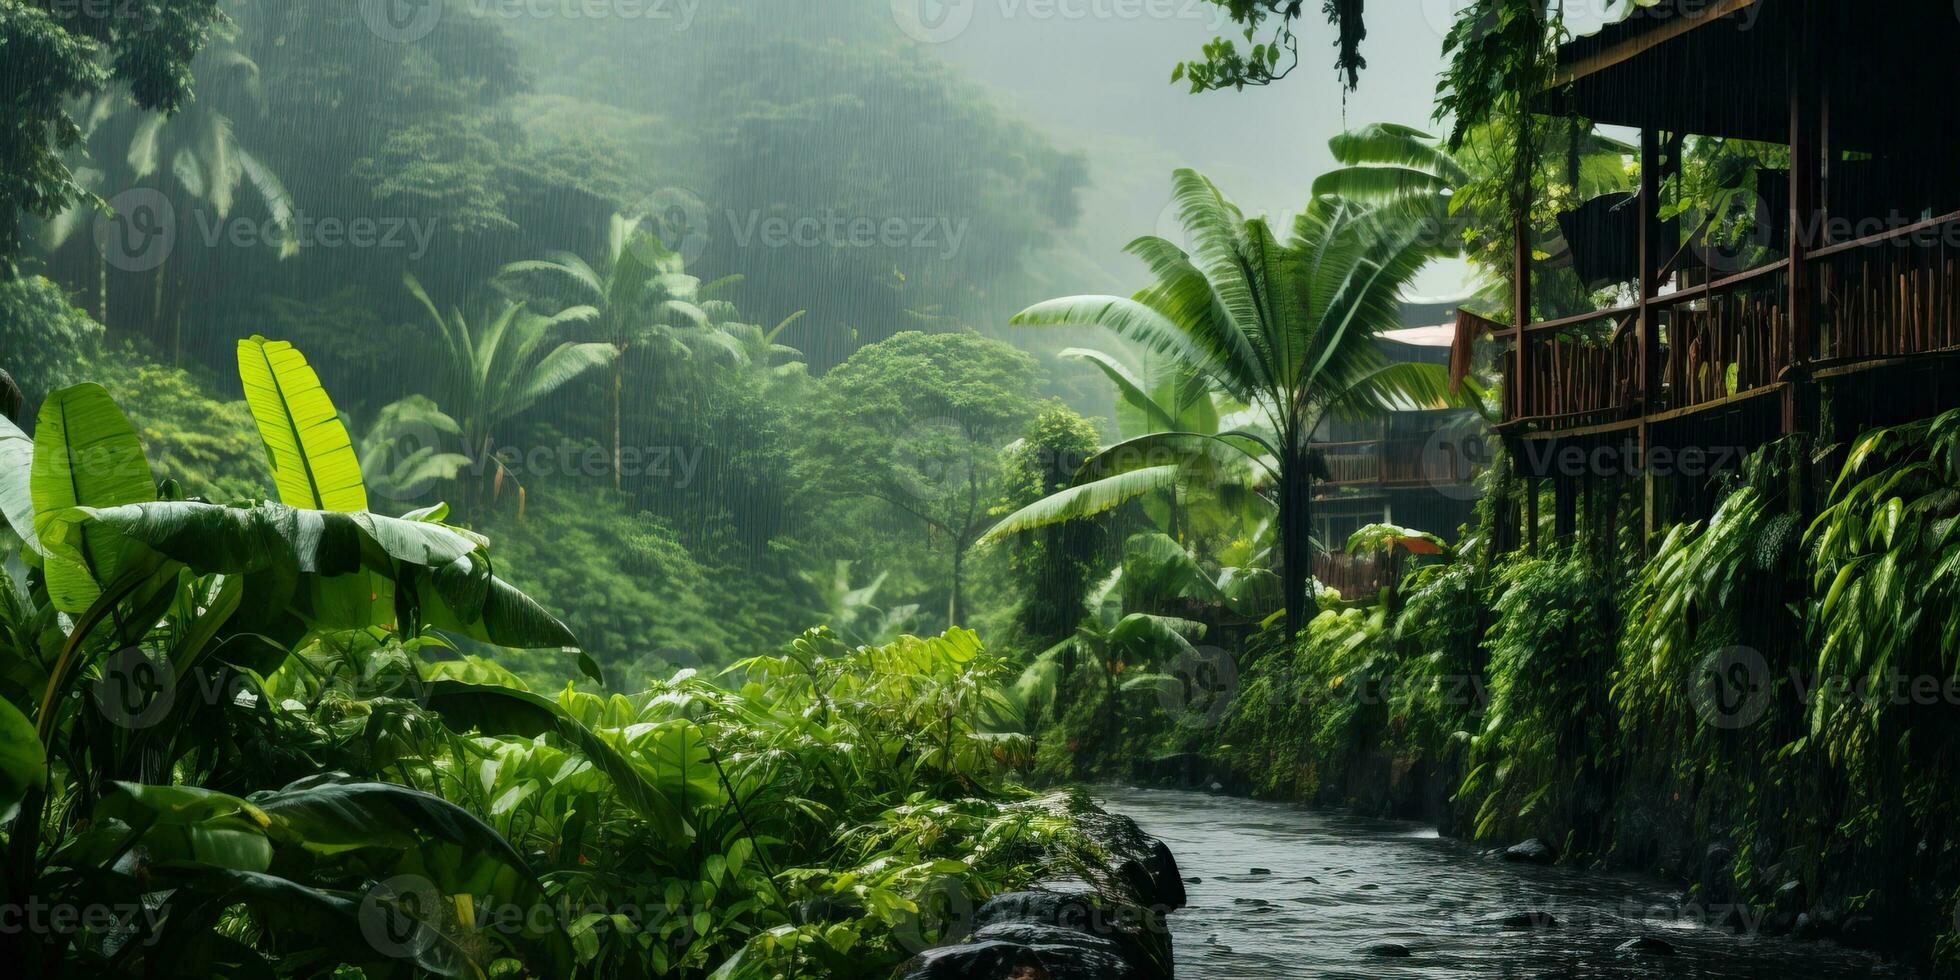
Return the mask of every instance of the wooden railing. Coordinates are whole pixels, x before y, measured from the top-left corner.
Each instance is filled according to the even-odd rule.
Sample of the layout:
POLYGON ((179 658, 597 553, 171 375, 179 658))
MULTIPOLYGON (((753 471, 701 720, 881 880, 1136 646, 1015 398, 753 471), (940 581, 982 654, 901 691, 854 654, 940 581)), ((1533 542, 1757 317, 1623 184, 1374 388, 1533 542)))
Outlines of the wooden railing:
POLYGON ((1816 360, 1831 362, 1881 359, 1960 348, 1960 217, 1949 216, 1818 250, 1813 259, 1819 299, 1816 311, 1816 360))
MULTIPOLYGON (((1786 272, 1781 263, 1649 300, 1648 316, 1655 318, 1654 366, 1660 385, 1650 393, 1641 379, 1639 308, 1622 308, 1533 325, 1524 332, 1529 375, 1520 394, 1510 402, 1506 421, 1529 421, 1556 429, 1623 421, 1648 413, 1703 405, 1776 382, 1791 359, 1786 272)), ((1515 365, 1507 363, 1507 383, 1515 382, 1515 365)))
MULTIPOLYGON (((1636 310, 1628 308, 1595 312, 1529 326, 1518 342, 1525 344, 1526 384, 1514 387, 1506 421, 1521 419, 1537 420, 1563 427, 1612 421, 1629 416, 1637 408, 1638 352, 1633 331, 1626 327, 1636 310)), ((1516 359, 1507 360, 1507 383, 1515 379, 1516 359)))
POLYGON ((1444 484, 1468 482, 1475 476, 1472 459, 1459 450, 1456 442, 1425 437, 1394 437, 1385 442, 1382 454, 1382 480, 1390 484, 1444 484))
POLYGON ((1650 314, 1656 316, 1661 327, 1660 361, 1663 390, 1648 400, 1648 412, 1693 408, 1777 383, 1791 362, 1793 351, 1788 303, 1787 263, 1779 261, 1747 272, 1650 300, 1650 314))
POLYGON ((1323 483, 1334 486, 1345 486, 1375 484, 1382 481, 1382 442, 1378 440, 1360 440, 1336 443, 1324 443, 1317 446, 1329 477, 1323 483))
POLYGON ((1329 477, 1319 483, 1328 487, 1367 486, 1381 484, 1441 484, 1467 482, 1475 476, 1473 463, 1454 443, 1424 435, 1317 444, 1329 477))
POLYGON ((1361 556, 1332 552, 1318 555, 1314 564, 1314 577, 1324 585, 1338 591, 1344 599, 1366 598, 1392 583, 1395 569, 1392 560, 1380 555, 1361 556))

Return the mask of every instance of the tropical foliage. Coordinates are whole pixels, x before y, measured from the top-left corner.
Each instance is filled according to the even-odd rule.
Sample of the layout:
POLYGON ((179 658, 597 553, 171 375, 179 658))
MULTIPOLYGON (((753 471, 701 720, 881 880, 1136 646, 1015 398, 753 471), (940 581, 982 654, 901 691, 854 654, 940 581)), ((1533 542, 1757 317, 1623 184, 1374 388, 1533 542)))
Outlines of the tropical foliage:
POLYGON ((1277 521, 1287 632, 1297 634, 1307 619, 1304 608, 1311 571, 1312 438, 1324 420, 1407 405, 1435 405, 1443 398, 1443 373, 1430 365, 1389 362, 1373 340, 1379 331, 1398 322, 1401 293, 1416 273, 1435 253, 1418 227, 1337 199, 1315 198, 1297 219, 1283 243, 1264 218, 1245 218, 1208 179, 1184 169, 1174 179, 1174 195, 1192 252, 1159 237, 1138 238, 1127 249, 1149 265, 1158 282, 1132 297, 1086 296, 1051 300, 1016 315, 1019 325, 1098 325, 1181 362, 1194 375, 1252 409, 1254 425, 1221 433, 1165 431, 1130 439, 1085 462, 1073 487, 1006 518, 994 535, 1105 511, 1127 499, 1234 466, 1252 465, 1270 485, 1277 521))
POLYGON ((9 670, 0 720, 11 732, 0 781, 9 855, 6 902, 127 911, 78 930, 34 931, 25 950, 47 973, 253 976, 354 965, 369 973, 600 975, 857 976, 866 963, 895 964, 946 928, 921 909, 928 890, 954 888, 978 898, 1022 881, 1034 861, 1067 850, 1057 818, 1001 805, 1007 775, 1030 754, 1004 672, 969 631, 855 647, 815 629, 776 654, 738 662, 725 689, 684 670, 640 693, 538 695, 493 661, 457 656, 456 642, 559 649, 577 644, 567 628, 492 571, 485 537, 447 524, 440 504, 395 519, 371 512, 348 434, 304 358, 285 343, 253 338, 239 344, 240 370, 280 501, 192 501, 153 481, 134 428, 99 385, 64 387, 43 401, 33 437, 0 422, 0 510, 32 566, 23 592, 7 580, 0 618, 9 670))

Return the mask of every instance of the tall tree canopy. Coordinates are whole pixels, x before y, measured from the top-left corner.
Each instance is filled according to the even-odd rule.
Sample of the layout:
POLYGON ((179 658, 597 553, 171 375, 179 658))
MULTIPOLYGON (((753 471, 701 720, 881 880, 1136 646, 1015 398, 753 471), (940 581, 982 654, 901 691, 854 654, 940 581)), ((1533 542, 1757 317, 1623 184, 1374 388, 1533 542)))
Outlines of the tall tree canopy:
POLYGON ((70 113, 82 100, 116 86, 125 87, 140 109, 173 113, 187 97, 191 84, 190 64, 218 15, 218 0, 120 0, 112 5, 61 3, 50 0, 8 0, 0 5, 0 49, 5 59, 0 76, 10 96, 0 104, 0 270, 11 269, 24 214, 50 218, 85 195, 64 160, 64 153, 81 139, 81 126, 70 113))

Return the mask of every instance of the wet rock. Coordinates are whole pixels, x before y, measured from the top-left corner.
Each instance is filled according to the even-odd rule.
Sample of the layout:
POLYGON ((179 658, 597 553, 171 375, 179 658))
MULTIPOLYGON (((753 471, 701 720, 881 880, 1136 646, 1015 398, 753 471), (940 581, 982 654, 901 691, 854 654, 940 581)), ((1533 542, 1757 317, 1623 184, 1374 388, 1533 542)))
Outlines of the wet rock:
POLYGON ((1726 844, 1718 842, 1707 846, 1700 869, 1699 880, 1702 895, 1711 903, 1726 903, 1735 899, 1734 874, 1735 855, 1733 849, 1726 844))
POLYGON ((1378 943, 1363 947, 1358 952, 1363 955, 1392 958, 1405 958, 1413 955, 1412 951, 1405 945, 1394 943, 1378 943))
POLYGON ((1249 873, 1255 875, 1269 875, 1273 873, 1271 869, 1259 867, 1253 867, 1249 869, 1249 873))
POLYGON ((1504 850, 1502 857, 1507 862, 1541 865, 1551 865, 1559 859, 1557 850, 1541 839, 1533 838, 1514 845, 1504 850))
POLYGON ((1717 925, 1733 934, 1741 935, 1752 931, 1755 918, 1747 907, 1741 904, 1731 904, 1722 914, 1717 925))
POLYGON ((1358 890, 1365 891, 1371 891, 1378 890, 1380 886, 1378 884, 1370 883, 1368 884, 1364 884, 1358 887, 1358 890))
POLYGON ((1182 879, 1185 884, 1201 884, 1203 880, 1201 877, 1186 877, 1182 879))
POLYGON ((1077 934, 1093 940, 1090 945, 1111 953, 1138 967, 1141 976, 1170 978, 1172 957, 1169 934, 1159 911, 1129 905, 1113 904, 1092 893, 1075 892, 1027 891, 1001 894, 983 903, 973 916, 973 938, 999 940, 1022 936, 1030 941, 1039 935, 1047 945, 1063 945, 1052 931, 1077 934))
POLYGON ((1780 912, 1796 913, 1805 907, 1803 885, 1801 881, 1793 880, 1783 884, 1774 894, 1774 906, 1780 912))
MULTIPOLYGON (((1112 900, 1171 911, 1182 906, 1186 899, 1174 857, 1163 843, 1143 833, 1133 820, 1101 811, 1078 793, 1061 792, 1012 805, 1011 809, 1035 810, 1066 819, 1088 841, 1097 858, 1082 870, 1086 886, 1112 900)), ((1045 882, 1043 888, 1054 890, 1045 882)))
POLYGON ((1799 937, 1812 940, 1837 937, 1841 929, 1841 917, 1835 909, 1820 908, 1799 916, 1796 931, 1799 937))
POLYGON ((1031 948, 1004 942, 987 942, 937 948, 923 952, 901 967, 899 975, 904 980, 1008 980, 1015 978, 1034 980, 1051 976, 1040 958, 1031 948))
POLYGON ((1623 942, 1616 947, 1616 951, 1625 954, 1649 956, 1675 956, 1678 952, 1673 945, 1657 937, 1649 936, 1640 936, 1623 942))
POLYGON ((896 978, 915 980, 1172 980, 1172 947, 1163 916, 1185 904, 1187 898, 1174 856, 1162 842, 1142 833, 1133 820, 1100 811, 1079 794, 1061 793, 1013 805, 1064 818, 1086 844, 1049 857, 1044 865, 1050 874, 1030 890, 994 896, 975 912, 963 942, 926 951, 899 968, 896 978))
POLYGON ((1557 928, 1561 924, 1551 913, 1543 911, 1520 911, 1507 913, 1499 913, 1487 916, 1483 920, 1488 924, 1507 929, 1557 928))
POLYGON ((1156 903, 1168 910, 1185 907, 1189 899, 1174 856, 1163 841, 1152 839, 1150 855, 1145 865, 1157 890, 1156 903))
POLYGON ((1071 947, 1100 954, 1116 960, 1124 960, 1136 951, 1108 936, 1043 923, 1003 922, 984 927, 976 931, 971 938, 972 943, 1005 942, 1038 949, 1045 947, 1071 947))

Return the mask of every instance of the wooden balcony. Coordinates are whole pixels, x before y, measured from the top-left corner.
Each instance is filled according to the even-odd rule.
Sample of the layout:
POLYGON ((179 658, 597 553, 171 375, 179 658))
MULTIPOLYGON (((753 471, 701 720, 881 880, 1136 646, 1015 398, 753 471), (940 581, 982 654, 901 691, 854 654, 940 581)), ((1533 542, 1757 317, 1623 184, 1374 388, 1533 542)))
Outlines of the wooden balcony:
MULTIPOLYGON (((1949 55, 1960 37, 1952 6, 1887 0, 1838 5, 1810 0, 1658 0, 1623 20, 1560 43, 1557 73, 1537 102, 1538 116, 1580 119, 1639 132, 1634 193, 1615 191, 1565 209, 1555 236, 1536 226, 1529 191, 1513 199, 1513 323, 1466 319, 1504 343, 1502 434, 1511 439, 1614 441, 1625 431, 1638 446, 1687 446, 1718 439, 1735 448, 1819 425, 1820 384, 1857 375, 1865 424, 1881 413, 1873 405, 1906 388, 1890 371, 1941 373, 1932 358, 1960 351, 1960 180, 1944 162, 1960 144, 1960 120, 1936 110, 1960 93, 1949 55), (1749 222, 1764 234, 1745 248, 1755 267, 1722 267, 1714 231, 1737 216, 1725 202, 1693 229, 1682 220, 1697 210, 1682 199, 1689 137, 1734 139, 1787 146, 1787 162, 1757 165, 1747 191, 1755 198, 1749 222), (1609 287, 1632 299, 1624 306, 1533 322, 1534 280, 1556 266, 1585 290, 1609 287)), ((1467 353, 1470 330, 1460 326, 1458 350, 1467 353)))
POLYGON ((1381 438, 1316 444, 1327 476, 1316 484, 1328 490, 1437 486, 1470 483, 1475 475, 1473 460, 1461 450, 1455 440, 1445 438, 1440 429, 1431 428, 1418 434, 1388 434, 1385 420, 1381 438))
POLYGON ((1521 332, 1525 350, 1518 352, 1518 330, 1503 331, 1505 399, 1502 429, 1508 435, 1586 433, 1690 417, 1820 380, 1925 356, 1960 353, 1960 212, 1856 240, 1826 245, 1802 256, 1795 287, 1789 259, 1646 298, 1643 303, 1527 325, 1521 332), (1650 324, 1651 376, 1642 371, 1642 322, 1650 324))

